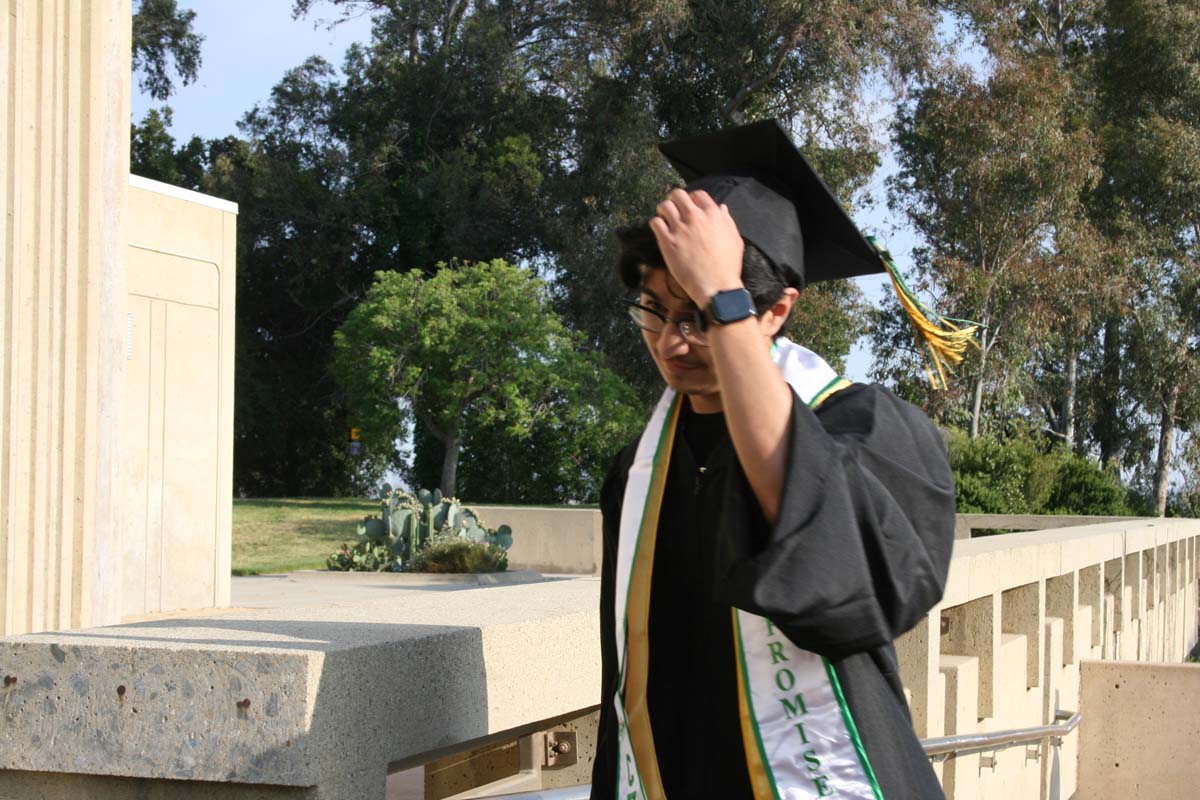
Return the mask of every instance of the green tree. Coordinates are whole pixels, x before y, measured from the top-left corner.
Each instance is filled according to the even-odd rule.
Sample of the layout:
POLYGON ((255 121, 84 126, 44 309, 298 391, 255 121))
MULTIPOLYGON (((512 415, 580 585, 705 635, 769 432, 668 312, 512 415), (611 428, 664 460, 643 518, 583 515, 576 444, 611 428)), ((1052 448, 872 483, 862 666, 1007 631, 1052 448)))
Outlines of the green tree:
POLYGON ((957 510, 961 513, 988 513, 1007 514, 1040 513, 1053 492, 1058 466, 1055 459, 1044 456, 1031 438, 1018 436, 1003 440, 990 436, 970 438, 960 431, 953 431, 949 438, 949 453, 955 480, 957 510))
MULTIPOLYGON (((561 280, 560 309, 648 399, 659 383, 637 340, 629 338, 615 311, 622 289, 614 277, 614 228, 646 217, 677 178, 654 149, 659 140, 707 131, 738 121, 773 116, 791 125, 799 144, 843 202, 867 200, 861 193, 880 160, 862 99, 871 81, 886 74, 898 85, 925 68, 934 49, 932 4, 921 2, 767 2, 695 0, 688 2, 587 3, 595 23, 586 69, 568 73, 573 132, 568 152, 575 168, 555 186, 557 212, 550 245, 561 280)), ((798 325, 798 337, 832 361, 842 361, 865 322, 855 289, 845 289, 823 299, 851 301, 826 305, 813 324, 798 325), (803 334, 820 329, 817 342, 803 334)), ((829 292, 816 291, 808 299, 816 300, 829 292)))
MULTIPOLYGON (((885 71, 903 77, 920 68, 933 45, 931 4, 883 0, 869 4, 771 2, 765 15, 755 2, 558 2, 470 3, 430 0, 316 3, 305 0, 294 5, 296 14, 314 13, 322 4, 337 14, 374 13, 372 41, 348 51, 340 81, 326 63, 312 60, 284 77, 268 102, 246 116, 242 129, 247 141, 208 158, 207 189, 239 203, 238 411, 235 468, 239 489, 249 493, 347 492, 344 429, 350 425, 343 395, 332 375, 332 332, 367 291, 374 271, 423 268, 454 258, 477 261, 498 257, 531 266, 553 281, 554 304, 569 327, 582 333, 581 348, 598 354, 649 401, 660 382, 615 302, 621 291, 612 270, 612 228, 646 216, 674 178, 653 146, 660 138, 712 128, 735 115, 791 117, 808 153, 846 201, 860 193, 878 160, 858 99, 871 76, 885 71), (728 46, 734 28, 754 37, 747 49, 728 46)), ((839 362, 863 323, 853 285, 833 292, 826 307, 798 317, 798 339, 839 362)), ((413 468, 442 459, 437 440, 417 433, 413 468)), ((481 456, 484 439, 476 438, 471 453, 481 456)), ((826 291, 807 298, 818 306, 826 291)))
MULTIPOLYGON (((1072 87, 1049 60, 1003 62, 984 83, 962 69, 948 69, 900 110, 895 130, 900 170, 890 184, 892 208, 905 214, 926 242, 916 253, 924 283, 943 292, 940 307, 954 316, 981 322, 979 349, 962 370, 966 384, 959 393, 967 403, 966 420, 972 439, 984 430, 985 398, 1000 423, 1006 418, 1000 409, 1021 404, 1012 401, 1035 334, 1048 328, 1056 304, 1060 314, 1071 305, 1069 293, 1090 278, 1060 258, 1055 244, 1081 227, 1083 194, 1096 178, 1094 148, 1089 130, 1071 123, 1072 87)), ((904 350, 894 346, 894 332, 881 327, 876 339, 881 375, 895 375, 913 371, 904 350)))
POLYGON ((1067 514, 1113 516, 1132 516, 1134 512, 1130 505, 1130 492, 1115 472, 1101 468, 1088 458, 1071 453, 1061 446, 1044 447, 1044 440, 1031 436, 1028 430, 1002 439, 986 436, 971 439, 960 431, 952 431, 949 437, 949 451, 956 484, 957 508, 962 513, 1031 514, 1067 514))
POLYGON ((615 453, 641 431, 648 413, 629 385, 605 366, 597 352, 575 352, 557 362, 558 379, 542 401, 548 411, 535 418, 526 438, 515 436, 499 422, 473 428, 466 444, 459 472, 459 494, 478 502, 553 504, 568 502, 598 502, 600 488, 615 453))
MULTIPOLYGON (((241 129, 249 141, 249 157, 231 177, 240 206, 239 233, 239 315, 246 326, 238 341, 245 382, 254 387, 237 411, 244 453, 235 456, 236 473, 252 493, 281 489, 339 493, 346 488, 336 477, 345 465, 340 453, 316 442, 336 441, 341 449, 348 424, 342 393, 332 375, 332 333, 368 289, 375 271, 419 267, 430 271, 438 261, 500 258, 545 264, 540 237, 554 208, 545 197, 546 176, 561 169, 562 102, 552 87, 538 84, 529 76, 531 55, 519 37, 529 21, 508 5, 485 5, 412 42, 409 12, 420 12, 419 4, 398 4, 375 19, 371 43, 348 50, 341 80, 326 62, 311 59, 283 78, 267 103, 247 114, 241 129), (274 468, 300 448, 313 478, 326 486, 269 480, 274 468)), ((430 455, 420 452, 430 441, 417 437, 418 462, 430 455)))
POLYGON ((176 0, 139 0, 132 19, 132 65, 135 73, 140 73, 139 88, 158 101, 166 100, 174 91, 173 71, 184 86, 195 80, 201 63, 200 50, 204 37, 193 30, 195 11, 178 9, 176 0))
MULTIPOLYGON (((364 300, 351 312, 335 336, 336 369, 367 448, 387 453, 398 461, 397 444, 409 421, 419 426, 443 445, 440 487, 444 494, 457 494, 460 455, 474 455, 481 473, 498 470, 494 454, 528 440, 535 431, 551 438, 537 453, 550 459, 543 469, 552 473, 551 486, 561 484, 564 461, 568 470, 592 469, 587 477, 596 482, 595 451, 611 447, 629 435, 631 399, 603 368, 576 353, 576 339, 551 310, 545 286, 530 271, 498 260, 455 265, 441 264, 431 277, 419 270, 380 273, 364 300), (560 426, 580 439, 571 447, 559 448, 565 442, 553 435, 560 426), (600 440, 600 448, 586 441, 590 435, 600 440), (486 434, 473 440, 476 430, 486 434)), ((559 490, 575 495, 581 488, 575 483, 559 490)), ((594 483, 581 494, 594 495, 594 483)))
POLYGON ((159 109, 150 108, 140 124, 131 125, 131 173, 195 191, 201 188, 207 167, 207 149, 203 140, 194 136, 183 146, 177 148, 175 140, 169 130, 172 123, 172 109, 166 106, 159 109))
POLYGON ((311 59, 282 77, 268 102, 246 114, 241 124, 244 140, 231 137, 209 143, 208 167, 202 189, 239 204, 238 227, 235 429, 234 471, 236 491, 251 496, 339 496, 356 492, 383 468, 380 461, 353 458, 348 450, 349 419, 331 368, 333 332, 371 282, 372 269, 361 245, 360 208, 352 191, 352 166, 331 122, 342 98, 332 67, 321 59, 311 59))
MULTIPOLYGON (((928 65, 936 19, 932 3, 877 0, 867 3, 736 0, 644 0, 467 4, 453 0, 296 0, 293 11, 300 16, 322 6, 335 8, 341 19, 366 11, 378 12, 379 43, 403 63, 459 63, 456 55, 484 29, 495 26, 487 63, 499 64, 495 54, 507 53, 509 84, 536 87, 534 106, 507 90, 474 97, 476 87, 488 87, 490 70, 451 70, 453 83, 423 83, 413 98, 395 90, 362 107, 379 108, 383 123, 426 108, 425 98, 447 96, 437 107, 438 125, 460 113, 454 98, 472 96, 471 108, 495 109, 487 125, 503 131, 508 109, 517 110, 522 131, 547 120, 557 136, 534 135, 530 151, 540 159, 543 184, 535 199, 540 204, 510 222, 511 230, 534 229, 538 254, 556 278, 556 303, 564 318, 648 399, 657 391, 658 377, 636 337, 629 337, 617 304, 622 291, 614 273, 614 228, 646 217, 677 178, 654 148, 659 139, 710 130, 733 121, 774 116, 792 122, 805 150, 830 185, 847 201, 862 190, 879 160, 860 98, 871 80, 884 74, 898 85, 928 65)), ((860 295, 851 287, 813 292, 811 300, 847 300, 825 308, 797 328, 816 335, 802 338, 834 361, 842 361, 865 323, 860 295)), ((490 194, 456 190, 456 206, 470 207, 470 199, 490 194)), ((471 213, 472 228, 495 213, 471 213)), ((380 197, 385 204, 400 196, 393 192, 380 197)), ((388 130, 387 124, 371 124, 369 131, 388 130)))
POLYGON ((1151 497, 1156 514, 1166 513, 1177 431, 1187 432, 1200 418, 1200 239, 1200 73, 1200 11, 1194 3, 1171 0, 1110 0, 1105 7, 1104 55, 1101 64, 1101 102, 1104 114, 1105 193, 1112 231, 1132 243, 1137 290, 1126 309, 1124 353, 1133 369, 1126 370, 1125 382, 1157 428, 1151 497))

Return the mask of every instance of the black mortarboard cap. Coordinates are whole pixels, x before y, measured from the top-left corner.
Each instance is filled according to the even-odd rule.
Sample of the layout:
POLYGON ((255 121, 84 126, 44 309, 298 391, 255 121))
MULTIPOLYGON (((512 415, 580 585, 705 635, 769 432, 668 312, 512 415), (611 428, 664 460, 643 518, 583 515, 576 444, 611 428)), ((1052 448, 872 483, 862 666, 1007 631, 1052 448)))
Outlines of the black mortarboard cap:
POLYGON ((801 287, 807 283, 885 272, 885 265, 875 248, 869 243, 783 129, 772 119, 689 138, 660 144, 660 150, 680 173, 689 191, 703 189, 717 202, 727 205, 743 238, 758 247, 785 276, 790 285, 801 287))

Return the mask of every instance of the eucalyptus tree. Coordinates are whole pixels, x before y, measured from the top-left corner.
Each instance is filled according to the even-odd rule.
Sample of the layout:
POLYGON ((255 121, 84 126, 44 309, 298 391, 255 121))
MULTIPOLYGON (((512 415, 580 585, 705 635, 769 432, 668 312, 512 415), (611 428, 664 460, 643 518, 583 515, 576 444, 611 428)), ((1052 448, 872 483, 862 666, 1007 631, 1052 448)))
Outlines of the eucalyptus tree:
POLYGON ((1140 401, 1157 428, 1151 496, 1157 513, 1165 513, 1178 430, 1188 431, 1200 418, 1200 70, 1200 11, 1194 3, 1175 0, 1110 0, 1105 6, 1106 30, 1102 75, 1103 137, 1107 179, 1105 190, 1114 229, 1136 243, 1137 292, 1126 310, 1128 343, 1125 352, 1131 367, 1126 373, 1132 395, 1140 401))
POLYGON ((902 108, 895 126, 899 171, 890 184, 890 201, 894 210, 904 213, 925 241, 916 253, 922 278, 945 293, 940 305, 952 315, 981 323, 978 353, 963 366, 969 435, 976 438, 983 427, 986 396, 1003 401, 1039 333, 1047 326, 1047 287, 1064 276, 1054 266, 1054 240, 1079 222, 1082 194, 1096 178, 1090 132, 1066 124, 1072 101, 1072 87, 1049 60, 1020 59, 1001 63, 986 81, 979 81, 967 70, 950 66, 902 108))
POLYGON ((1091 69, 1092 55, 1102 36, 1104 0, 952 0, 946 7, 968 22, 988 51, 999 56, 1041 57, 1050 56, 1058 60, 1060 68, 1081 78, 1091 69))
MULTIPOLYGON (((1082 448, 1089 421, 1093 433, 1119 416, 1119 410, 1096 389, 1097 383, 1119 381, 1112 373, 1120 370, 1120 360, 1096 351, 1106 343, 1119 349, 1119 303, 1128 287, 1127 262, 1120 261, 1118 248, 1107 238, 1089 204, 1070 225, 1065 225, 1048 247, 1042 262, 1049 273, 1045 285, 1047 314, 1027 363, 1011 367, 1028 376, 1024 401, 1031 417, 1044 418, 1043 431, 1069 447, 1082 448), (1096 329, 1107 322, 1107 335, 1099 339, 1096 329)), ((1062 120, 1069 129, 1098 129, 1096 61, 1103 34, 1103 0, 954 0, 949 6, 997 61, 1035 61, 1051 63, 1072 89, 1069 107, 1062 120)))

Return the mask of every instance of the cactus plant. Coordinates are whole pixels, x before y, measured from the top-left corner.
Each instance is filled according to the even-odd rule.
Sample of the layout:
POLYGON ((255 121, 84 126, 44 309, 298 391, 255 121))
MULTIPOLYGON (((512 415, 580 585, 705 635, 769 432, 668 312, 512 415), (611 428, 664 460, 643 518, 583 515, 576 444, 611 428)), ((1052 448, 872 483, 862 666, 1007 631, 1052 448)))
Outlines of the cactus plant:
POLYGON ((495 530, 488 529, 476 512, 460 503, 456 498, 443 496, 440 490, 419 490, 414 493, 395 490, 385 484, 381 489, 380 517, 367 517, 357 525, 358 542, 352 550, 345 547, 328 559, 330 569, 346 569, 397 570, 418 567, 424 562, 417 556, 435 539, 457 538, 484 547, 495 547, 504 552, 512 546, 512 531, 506 524, 495 530), (381 557, 379 548, 390 554, 390 558, 381 557))

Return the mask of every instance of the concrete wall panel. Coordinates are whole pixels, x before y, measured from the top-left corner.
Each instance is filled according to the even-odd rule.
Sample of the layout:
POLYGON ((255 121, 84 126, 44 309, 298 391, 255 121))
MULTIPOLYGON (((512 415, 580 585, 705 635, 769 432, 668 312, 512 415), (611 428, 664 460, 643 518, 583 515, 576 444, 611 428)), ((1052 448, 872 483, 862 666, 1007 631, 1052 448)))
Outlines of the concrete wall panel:
POLYGON ((117 622, 120 616, 121 586, 119 445, 123 361, 121 315, 124 296, 124 217, 129 159, 130 0, 103 2, 1 0, 0 17, 0 225, 0 495, 0 632, 8 633, 117 622))
POLYGON ((513 530, 514 543, 509 551, 509 564, 511 569, 528 569, 544 573, 599 574, 602 552, 602 534, 599 512, 593 509, 548 508, 474 505, 486 524, 492 528, 507 523, 513 530))
POLYGON ((1081 702, 1087 710, 1080 728, 1079 797, 1133 797, 1176 798, 1194 797, 1200 782, 1200 759, 1196 759, 1196 742, 1200 740, 1200 664, 1143 664, 1113 661, 1089 662, 1081 664, 1081 702))
POLYGON ((228 604, 231 538, 234 240, 236 207, 231 204, 140 178, 130 179, 129 291, 126 305, 127 399, 125 414, 127 520, 124 549, 126 570, 137 574, 125 584, 123 615, 132 616, 174 609, 220 606, 228 604))
POLYGON ((129 293, 175 303, 203 306, 214 310, 220 308, 220 267, 216 263, 191 259, 138 247, 131 247, 129 255, 129 293))

